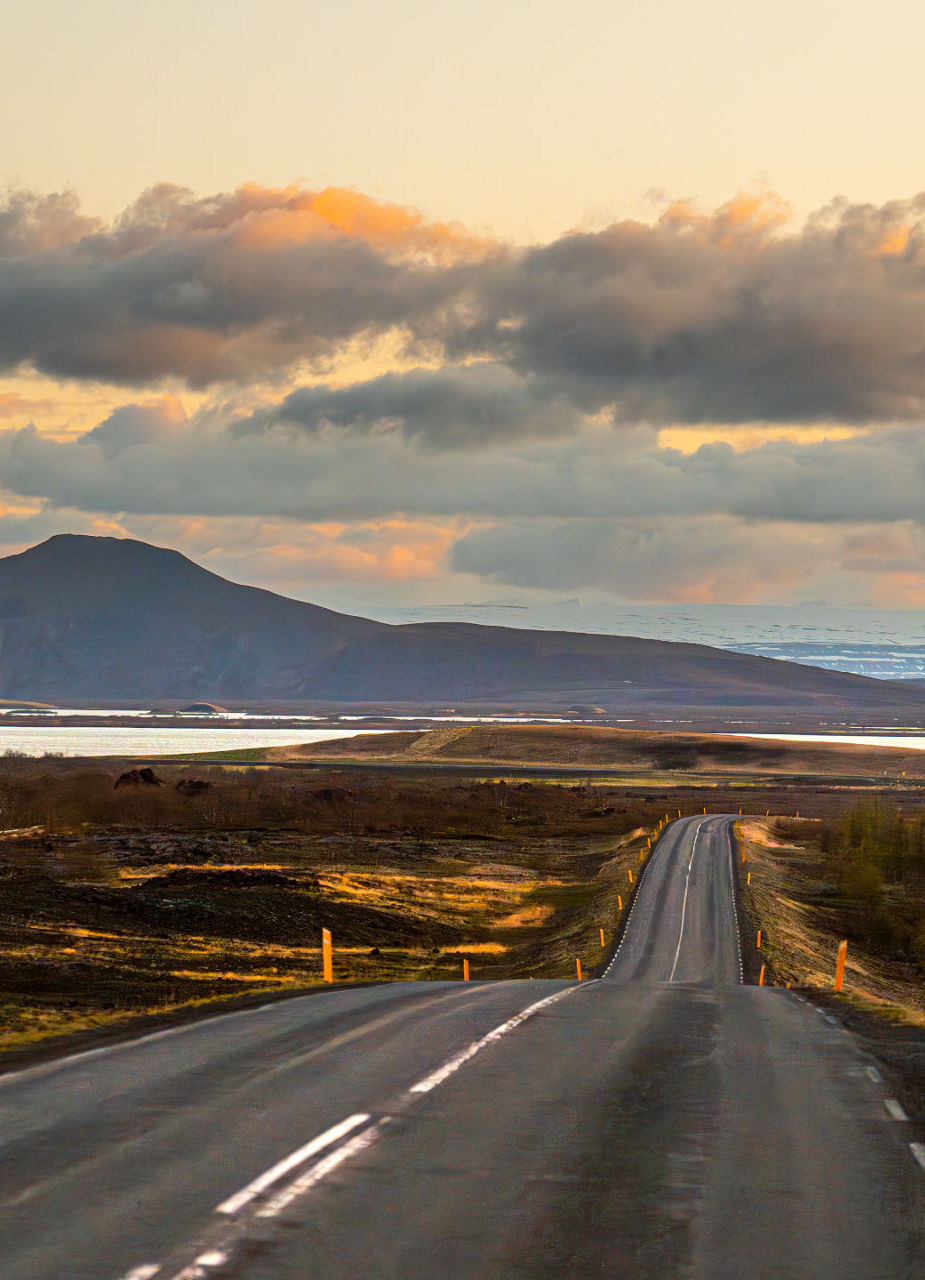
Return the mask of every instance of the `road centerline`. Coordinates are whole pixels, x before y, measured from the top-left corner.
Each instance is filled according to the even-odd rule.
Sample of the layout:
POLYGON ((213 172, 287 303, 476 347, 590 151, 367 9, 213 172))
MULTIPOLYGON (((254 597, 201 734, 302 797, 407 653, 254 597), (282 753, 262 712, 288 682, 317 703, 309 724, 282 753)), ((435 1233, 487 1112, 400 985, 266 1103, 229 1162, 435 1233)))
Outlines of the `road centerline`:
POLYGON ((690 883, 691 872, 697 849, 697 844, 703 823, 702 821, 697 827, 692 844, 691 858, 688 864, 682 907, 679 936, 673 963, 669 978, 670 983, 674 981, 684 934, 686 912, 690 883))

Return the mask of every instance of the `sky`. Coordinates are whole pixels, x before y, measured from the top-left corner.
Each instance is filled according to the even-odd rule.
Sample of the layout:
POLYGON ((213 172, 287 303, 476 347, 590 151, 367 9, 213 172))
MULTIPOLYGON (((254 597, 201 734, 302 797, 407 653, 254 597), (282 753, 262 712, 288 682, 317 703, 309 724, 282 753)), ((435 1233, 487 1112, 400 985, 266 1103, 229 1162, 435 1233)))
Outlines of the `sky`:
POLYGON ((0 86, 0 555, 63 531, 131 536, 175 547, 223 575, 349 611, 504 600, 869 605, 881 610, 925 607, 925 179, 921 158, 925 8, 918 1, 784 0, 768 8, 721 0, 447 3, 440 1, 192 0, 130 7, 110 0, 0 0, 9 56, 0 86))

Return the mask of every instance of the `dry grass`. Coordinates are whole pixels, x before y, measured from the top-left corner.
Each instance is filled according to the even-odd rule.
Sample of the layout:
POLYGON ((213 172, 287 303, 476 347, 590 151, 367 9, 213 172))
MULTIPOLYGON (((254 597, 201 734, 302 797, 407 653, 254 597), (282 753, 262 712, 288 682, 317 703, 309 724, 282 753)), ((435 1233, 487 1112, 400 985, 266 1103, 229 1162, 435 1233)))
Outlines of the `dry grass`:
POLYGON ((209 825, 206 814, 164 789, 123 794, 100 769, 83 773, 42 763, 42 784, 17 761, 6 781, 6 794, 55 813, 54 825, 27 824, 0 839, 0 1049, 80 1029, 113 1027, 137 1017, 268 991, 299 990, 321 983, 320 927, 334 931, 334 979, 345 982, 459 978, 466 957, 474 979, 540 976, 573 977, 577 957, 587 971, 602 959, 599 928, 610 942, 617 923, 617 893, 627 902, 626 870, 637 867, 653 805, 599 789, 536 783, 517 786, 431 781, 392 783, 368 779, 295 786, 275 778, 221 774, 213 809, 258 817, 282 798, 286 821, 243 826, 209 825), (72 821, 83 805, 122 822, 72 821), (79 779, 89 788, 82 800, 79 779))
MULTIPOLYGON (((766 982, 832 991, 836 954, 843 932, 827 903, 818 850, 809 845, 782 838, 774 818, 741 820, 735 825, 740 846, 747 858, 740 866, 741 889, 749 915, 762 932, 761 959, 767 966, 766 982), (745 884, 750 871, 751 884, 745 884)), ((844 986, 845 996, 866 1006, 925 1026, 925 989, 906 969, 883 961, 854 945, 849 947, 844 986)))

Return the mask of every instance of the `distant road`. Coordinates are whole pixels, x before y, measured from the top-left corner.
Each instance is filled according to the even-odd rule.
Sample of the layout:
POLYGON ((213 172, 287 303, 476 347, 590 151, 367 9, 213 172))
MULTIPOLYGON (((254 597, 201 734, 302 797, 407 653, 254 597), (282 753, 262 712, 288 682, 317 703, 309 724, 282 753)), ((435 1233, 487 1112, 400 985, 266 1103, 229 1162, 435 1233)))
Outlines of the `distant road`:
POLYGON ((622 946, 601 981, 408 984, 332 991, 223 1016, 1 1077, 0 1250, 3 1280, 478 1280, 584 1280, 599 1276, 637 1280, 910 1280, 925 1274, 925 1173, 909 1144, 924 1136, 896 1115, 874 1064, 848 1035, 790 992, 741 986, 728 817, 697 817, 669 827, 644 875, 622 946))

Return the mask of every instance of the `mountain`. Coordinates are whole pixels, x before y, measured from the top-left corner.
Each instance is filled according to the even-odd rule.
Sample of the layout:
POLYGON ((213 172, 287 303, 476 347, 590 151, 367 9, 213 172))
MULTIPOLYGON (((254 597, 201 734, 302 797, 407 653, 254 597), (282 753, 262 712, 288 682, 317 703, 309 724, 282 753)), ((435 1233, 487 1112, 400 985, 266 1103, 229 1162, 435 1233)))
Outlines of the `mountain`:
POLYGON ((875 714, 925 717, 925 689, 697 645, 618 636, 527 630, 462 623, 387 624, 339 613, 224 580, 174 551, 126 539, 61 534, 22 553, 0 559, 0 698, 95 704, 208 701, 229 704, 483 704, 549 708, 591 703, 613 712, 656 716, 685 709, 791 711, 821 716, 875 714))

